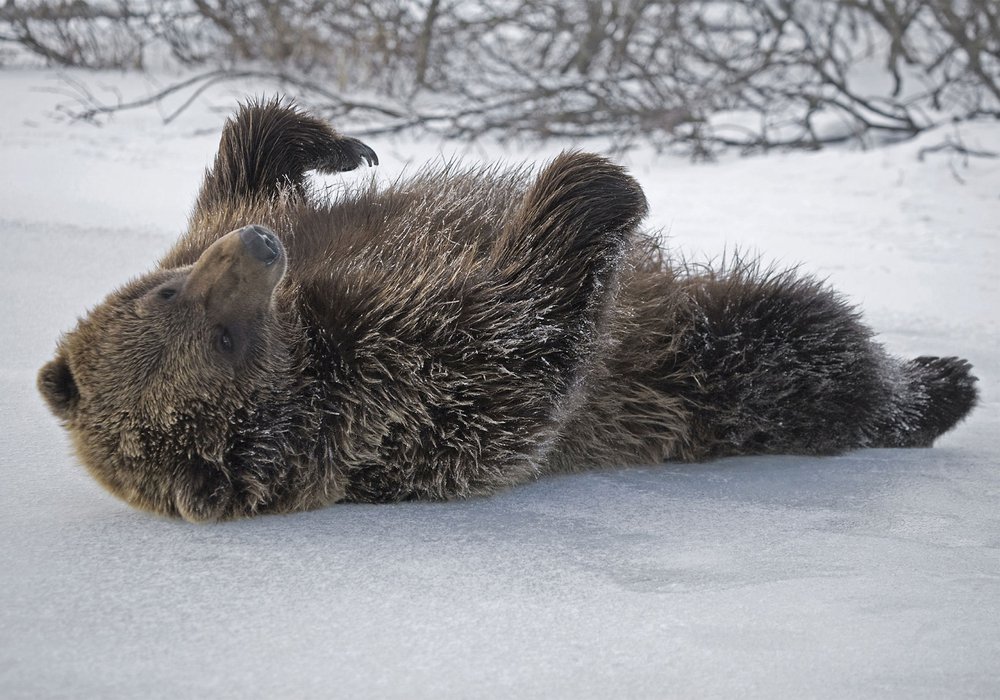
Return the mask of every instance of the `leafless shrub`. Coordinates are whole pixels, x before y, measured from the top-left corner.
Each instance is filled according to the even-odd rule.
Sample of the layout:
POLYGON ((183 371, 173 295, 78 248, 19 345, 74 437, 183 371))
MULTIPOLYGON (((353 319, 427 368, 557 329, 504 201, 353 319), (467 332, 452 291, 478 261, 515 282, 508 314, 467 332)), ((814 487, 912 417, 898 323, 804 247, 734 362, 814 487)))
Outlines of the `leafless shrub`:
MULTIPOLYGON (((144 55, 154 46, 183 63, 210 69, 182 88, 193 91, 227 78, 250 76, 272 80, 332 116, 365 121, 372 133, 420 127, 460 138, 488 133, 610 138, 622 144, 641 138, 663 145, 680 145, 699 157, 721 149, 818 148, 825 144, 854 140, 863 144, 910 137, 948 118, 1000 117, 1000 6, 993 0, 585 0, 359 0, 202 0, 12 3, 0 10, 0 40, 14 43, 54 64, 97 67, 142 65, 144 55)), ((79 111, 86 119, 132 105, 103 105, 92 102, 79 111)))
POLYGON ((53 64, 64 66, 84 66, 98 68, 121 67, 141 67, 143 50, 148 37, 139 27, 144 26, 148 16, 147 10, 127 1, 95 3, 77 2, 15 2, 8 0, 0 10, 0 41, 18 44, 28 51, 53 64))

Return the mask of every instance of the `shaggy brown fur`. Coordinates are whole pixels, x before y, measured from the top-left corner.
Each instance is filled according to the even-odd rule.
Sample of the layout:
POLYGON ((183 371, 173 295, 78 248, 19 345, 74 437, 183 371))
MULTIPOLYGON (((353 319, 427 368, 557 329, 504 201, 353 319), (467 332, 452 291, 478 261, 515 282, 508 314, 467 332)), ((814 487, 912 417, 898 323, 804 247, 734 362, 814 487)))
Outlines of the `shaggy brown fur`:
POLYGON ((967 363, 950 357, 899 362, 885 355, 848 305, 817 282, 737 264, 721 274, 676 269, 639 227, 647 206, 640 188, 621 168, 596 155, 564 153, 534 176, 522 169, 438 167, 387 187, 365 186, 323 203, 305 191, 305 170, 339 171, 378 161, 371 149, 287 105, 247 104, 225 128, 217 160, 205 180, 189 230, 153 271, 117 290, 61 340, 56 357, 39 372, 39 389, 69 430, 82 463, 111 491, 137 507, 197 521, 308 509, 344 500, 381 501, 482 495, 557 470, 764 452, 830 453, 853 447, 927 445, 968 413, 977 398, 967 363))

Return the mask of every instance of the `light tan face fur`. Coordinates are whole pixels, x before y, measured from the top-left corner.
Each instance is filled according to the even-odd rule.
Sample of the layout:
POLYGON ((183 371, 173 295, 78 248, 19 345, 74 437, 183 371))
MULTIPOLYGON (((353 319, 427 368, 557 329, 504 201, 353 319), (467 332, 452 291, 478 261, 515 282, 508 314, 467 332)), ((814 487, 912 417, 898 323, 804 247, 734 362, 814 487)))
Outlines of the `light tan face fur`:
POLYGON ((95 478, 113 493, 141 509, 193 519, 218 517, 227 500, 227 452, 234 441, 234 423, 253 410, 253 403, 279 370, 283 354, 277 346, 274 293, 286 270, 285 251, 269 231, 271 254, 255 238, 253 247, 245 242, 256 234, 242 229, 226 234, 203 253, 194 266, 151 272, 114 292, 60 341, 55 358, 41 369, 37 382, 45 400, 71 433, 78 456, 95 478))

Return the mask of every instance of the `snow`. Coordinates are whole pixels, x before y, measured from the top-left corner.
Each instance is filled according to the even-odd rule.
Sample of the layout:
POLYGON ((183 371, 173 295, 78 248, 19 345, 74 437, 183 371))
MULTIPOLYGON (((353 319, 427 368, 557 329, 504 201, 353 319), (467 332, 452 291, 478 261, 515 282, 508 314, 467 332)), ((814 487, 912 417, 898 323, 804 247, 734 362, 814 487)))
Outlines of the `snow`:
MULTIPOLYGON (((58 334, 120 282, 147 269, 182 228, 236 87, 216 90, 167 127, 152 109, 123 114, 100 128, 50 119, 64 84, 52 71, 0 71, 0 235, 6 256, 0 291, 4 319, 0 449, 0 697, 661 697, 665 696, 962 697, 1000 694, 1000 358, 1000 160, 935 153, 918 160, 919 151, 956 135, 950 126, 912 142, 865 152, 838 150, 695 165, 639 149, 623 156, 650 196, 653 224, 664 228, 671 247, 697 259, 740 247, 820 275, 857 301, 889 350, 900 355, 955 354, 970 358, 981 380, 982 406, 930 450, 865 450, 831 458, 746 458, 550 478, 488 499, 442 504, 338 506, 311 513, 205 526, 162 520, 132 510, 103 492, 73 459, 66 437, 34 391, 35 371, 51 356, 58 334)), ((456 150, 467 158, 546 159, 562 145, 458 146, 402 137, 369 141, 381 157, 377 177, 390 178, 442 153, 456 150)), ((1000 151, 1000 123, 962 124, 959 135, 967 147, 1000 151)), ((84 79, 141 95, 147 78, 87 74, 84 79)))

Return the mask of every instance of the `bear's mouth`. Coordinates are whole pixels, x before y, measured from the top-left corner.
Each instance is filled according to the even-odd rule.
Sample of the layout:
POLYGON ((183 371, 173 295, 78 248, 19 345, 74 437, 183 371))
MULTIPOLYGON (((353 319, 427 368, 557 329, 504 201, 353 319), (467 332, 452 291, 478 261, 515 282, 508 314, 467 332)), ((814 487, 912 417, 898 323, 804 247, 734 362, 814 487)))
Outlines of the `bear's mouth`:
POLYGON ((244 246, 251 256, 268 266, 272 265, 282 256, 283 247, 274 232, 264 226, 253 224, 241 229, 239 235, 244 246))

